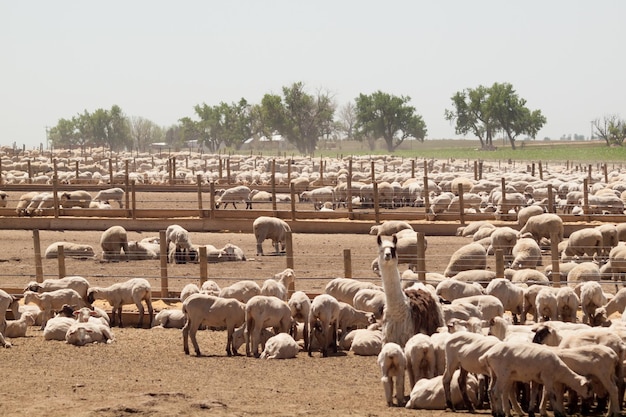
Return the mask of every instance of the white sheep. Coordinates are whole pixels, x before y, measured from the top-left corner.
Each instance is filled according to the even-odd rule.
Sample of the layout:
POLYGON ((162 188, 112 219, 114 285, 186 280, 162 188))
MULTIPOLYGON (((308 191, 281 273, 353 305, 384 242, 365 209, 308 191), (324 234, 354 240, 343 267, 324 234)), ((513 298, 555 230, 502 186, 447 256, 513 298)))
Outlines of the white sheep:
POLYGON ((231 262, 246 261, 246 256, 241 248, 231 243, 227 243, 226 245, 219 250, 219 254, 217 258, 217 262, 231 262))
POLYGON ((56 290, 69 288, 75 290, 85 300, 87 300, 87 294, 90 284, 84 277, 78 276, 68 276, 58 279, 47 279, 40 283, 33 281, 29 282, 26 287, 25 290, 41 293, 54 291, 56 290))
POLYGON ((160 248, 158 244, 148 243, 141 241, 128 241, 128 252, 125 253, 127 260, 150 260, 159 259, 160 253, 160 248))
POLYGON ((492 318, 498 316, 503 316, 504 312, 504 308, 502 302, 497 297, 490 295, 477 295, 473 296, 459 298, 452 301, 452 305, 463 303, 469 303, 475 305, 481 311, 482 319, 488 321, 492 318))
POLYGON ((488 254, 494 254, 498 250, 502 250, 503 252, 504 259, 507 260, 511 258, 513 248, 517 242, 517 237, 518 231, 510 227, 497 227, 490 236, 491 240, 490 248, 488 250, 488 254))
POLYGON ((386 221, 379 225, 371 226, 369 234, 372 235, 391 236, 403 230, 408 230, 413 231, 412 226, 408 223, 404 221, 400 221, 390 220, 391 221, 386 221))
POLYGON ((76 320, 73 318, 62 316, 55 316, 48 320, 43 330, 43 334, 44 340, 55 340, 64 341, 66 336, 67 332, 72 325, 76 323, 76 320))
POLYGON ((243 184, 238 186, 232 187, 225 190, 220 190, 218 196, 215 200, 215 208, 218 210, 223 203, 223 208, 226 208, 231 203, 236 210, 235 203, 246 202, 246 209, 252 209, 252 204, 250 198, 251 189, 243 184))
MULTIPOLYGON (((239 355, 238 351, 241 346, 245 343, 245 332, 246 328, 245 324, 235 329, 232 338, 232 349, 234 355, 239 355)), ((271 337, 275 336, 274 332, 270 329, 265 328, 261 330, 260 343, 263 347, 271 337)), ((294 340, 300 335, 302 334, 298 333, 299 327, 293 336, 294 340)))
POLYGON ((208 281, 203 282, 200 288, 200 291, 207 294, 211 295, 218 296, 220 295, 221 289, 217 283, 215 281, 211 280, 206 280, 208 281))
POLYGON ((451 277, 452 279, 468 283, 476 283, 485 286, 492 280, 496 278, 496 272, 494 271, 482 269, 470 269, 458 273, 451 277))
POLYGON ((482 313, 478 307, 468 302, 457 302, 453 304, 443 304, 442 307, 444 322, 448 324, 452 320, 462 320, 467 321, 473 317, 477 318, 482 319, 482 313))
POLYGON ((563 226, 563 222, 560 216, 552 213, 543 213, 529 218, 524 226, 520 230, 520 236, 524 236, 526 233, 530 233, 535 241, 538 242, 544 237, 550 239, 552 234, 556 234, 557 243, 563 240, 564 229, 563 226))
POLYGON ((309 317, 310 335, 309 333, 308 355, 312 357, 312 340, 314 336, 318 340, 323 357, 328 357, 328 348, 332 343, 332 349, 336 354, 337 348, 337 340, 338 322, 341 308, 338 300, 334 297, 328 294, 320 294, 313 299, 311 306, 309 317))
POLYGON ((256 282, 249 280, 242 280, 221 289, 218 295, 223 298, 235 298, 241 302, 246 303, 254 296, 260 295, 261 290, 260 286, 256 282))
POLYGON ((364 288, 382 291, 381 287, 371 283, 349 278, 343 278, 341 277, 330 280, 325 287, 324 292, 334 297, 336 300, 347 303, 352 303, 357 292, 364 288))
POLYGON ((491 229, 495 229, 493 228, 497 227, 488 221, 484 220, 485 221, 480 221, 470 222, 467 226, 458 228, 456 234, 458 236, 468 237, 472 237, 480 228, 485 227, 491 229))
POLYGON ((517 215, 517 219, 519 227, 524 227, 530 217, 531 217, 545 213, 543 207, 536 205, 532 205, 523 208, 518 211, 517 215))
POLYGON ((521 325, 513 325, 506 319, 502 317, 495 317, 489 321, 489 327, 488 334, 496 337, 502 341, 514 341, 531 343, 534 336, 533 328, 531 326, 521 325))
POLYGON ((287 301, 287 289, 282 283, 278 282, 273 279, 269 279, 264 281, 261 287, 261 295, 269 296, 273 296, 283 301, 287 301))
POLYGON ((373 313, 376 319, 381 319, 382 317, 386 299, 383 291, 366 288, 364 288, 357 291, 353 298, 352 304, 356 309, 373 313))
MULTIPOLYGON (((245 333, 246 345, 246 355, 250 357, 253 353, 255 357, 259 357, 259 350, 261 330, 268 327, 274 327, 274 334, 283 333, 287 333, 291 330, 292 320, 290 307, 284 302, 275 297, 269 296, 258 295, 251 298, 245 305, 245 317, 246 329, 245 333)), ((264 345, 261 350, 264 350, 264 345)))
POLYGON ((486 269, 487 261, 487 253, 484 247, 477 243, 472 243, 463 246, 453 253, 444 272, 444 276, 451 277, 462 271, 474 269, 486 269))
POLYGON ((104 325, 110 328, 110 320, 108 314, 101 309, 97 307, 83 307, 76 310, 72 313, 78 322, 90 322, 99 323, 104 325))
POLYGON ((373 313, 355 309, 352 305, 339 301, 340 309, 337 327, 341 334, 345 334, 354 329, 359 328, 364 328, 376 322, 376 320, 373 313))
POLYGON ((253 225, 253 232, 256 239, 257 255, 263 255, 263 251, 262 244, 264 240, 271 239, 275 250, 275 254, 285 250, 287 233, 291 232, 291 227, 283 220, 275 217, 261 216, 254 220, 253 225))
POLYGON ((156 327, 169 328, 173 328, 182 329, 185 323, 185 317, 181 309, 163 309, 156 314, 151 325, 152 328, 156 327))
POLYGON ((402 348, 396 343, 390 342, 383 345, 382 349, 378 356, 377 361, 382 373, 381 381, 383 385, 385 394, 386 401, 388 406, 393 406, 394 387, 395 385, 395 396, 398 407, 404 405, 404 393, 406 361, 402 348))
POLYGON ((288 359, 295 358, 300 350, 299 346, 293 338, 293 337, 286 333, 280 333, 269 338, 265 343, 265 347, 260 356, 261 359, 288 359))
POLYGON ((170 244, 174 244, 174 252, 169 252, 168 261, 171 263, 185 263, 197 259, 197 255, 192 259, 194 249, 190 239, 189 232, 180 225, 174 224, 167 227, 165 232, 166 238, 166 248, 170 249, 170 244))
POLYGON ((366 328, 368 329, 358 329, 350 331, 349 333, 341 338, 342 349, 352 351, 354 355, 361 356, 377 356, 382 349, 383 344, 382 340, 383 336, 382 331, 379 329, 366 328))
MULTIPOLYGON (((608 317, 617 312, 622 313, 626 308, 626 288, 621 288, 604 306, 606 315, 608 317)), ((626 319, 626 315, 622 315, 622 319, 626 319)))
POLYGON ((583 314, 583 323, 588 324, 593 324, 597 307, 604 306, 607 302, 606 297, 599 283, 595 281, 588 281, 583 283, 580 288, 580 303, 583 314))
POLYGON ((83 346, 90 343, 110 343, 115 340, 112 332, 110 328, 102 323, 90 322, 76 322, 71 325, 67 331, 65 338, 66 343, 78 346, 83 346))
MULTIPOLYGON (((528 238, 520 238, 513 248, 512 252, 513 260, 510 267, 513 269, 536 268, 537 265, 542 265, 542 261, 541 250, 538 244, 534 239, 528 238)), ((539 217, 540 216, 536 216, 532 218, 539 217)))
POLYGON ((6 327, 4 333, 4 337, 9 338, 26 337, 27 327, 35 325, 35 316, 31 313, 23 313, 19 319, 15 320, 6 320, 6 327))
POLYGON ((601 276, 600 269, 596 263, 592 262, 582 262, 573 267, 570 271, 567 276, 567 281, 570 286, 575 286, 583 282, 590 281, 595 281, 599 282, 601 280, 601 276))
POLYGON ((65 257, 80 258, 82 259, 95 257, 95 253, 91 245, 59 241, 61 242, 55 242, 49 245, 46 249, 44 255, 46 259, 54 259, 58 258, 58 247, 63 245, 64 255, 65 257))
POLYGON ((546 274, 536 270, 537 269, 531 269, 526 268, 517 270, 509 269, 505 269, 505 277, 510 279, 512 283, 519 284, 533 285, 535 284, 544 285, 548 285, 550 281, 546 274), (510 276, 506 274, 511 273, 510 276))
POLYGON ((537 294, 535 300, 535 304, 538 316, 536 319, 538 322, 549 320, 557 320, 558 316, 558 304, 556 294, 553 289, 548 287, 543 287, 537 294))
POLYGON ((69 192, 63 192, 60 196, 60 201, 63 208, 70 208, 74 207, 85 208, 89 208, 92 198, 90 194, 86 191, 82 190, 76 190, 69 192))
POLYGON ((447 278, 436 285, 436 293, 438 297, 451 302, 455 299, 469 296, 485 294, 484 289, 479 283, 470 283, 453 278, 447 278))
POLYGON ((21 195, 18 201, 16 208, 16 212, 19 218, 20 217, 28 214, 26 211, 27 207, 31 204, 32 199, 40 193, 36 191, 32 191, 21 195))
MULTIPOLYGON (((409 398, 405 406, 408 409, 442 410, 446 410, 446 400, 443 388, 443 376, 439 375, 429 379, 421 379, 414 385, 409 398)), ((451 391, 451 402, 455 408, 460 408, 464 406, 464 402, 458 382, 457 383, 461 370, 456 370, 453 375, 450 389, 451 391)), ((476 407, 480 404, 478 397, 479 389, 479 385, 478 381, 474 375, 468 374, 466 378, 466 387, 467 395, 473 406, 476 407)))
POLYGON ((151 299, 151 288, 150 284, 146 279, 140 278, 134 278, 121 283, 115 283, 108 287, 93 287, 89 289, 87 300, 91 304, 98 299, 104 299, 112 306, 111 323, 112 327, 116 322, 116 313, 119 318, 119 327, 123 327, 122 318, 122 305, 135 304, 139 312, 138 328, 143 327, 144 308, 142 302, 145 302, 148 310, 149 318, 148 324, 153 322, 153 309, 151 299))
POLYGON ((277 281, 283 285, 288 291, 291 288, 295 288, 295 281, 296 277, 295 272, 292 268, 287 268, 282 271, 274 275, 273 280, 277 281))
POLYGON ((201 325, 209 327, 226 327, 227 333, 226 353, 229 357, 237 353, 231 349, 232 347, 233 335, 235 328, 241 326, 245 320, 245 315, 246 305, 235 299, 227 299, 199 293, 190 295, 183 303, 182 311, 186 318, 186 322, 182 330, 184 351, 188 356, 189 352, 188 340, 190 337, 197 356, 202 356, 196 338, 196 334, 201 325))
MULTIPOLYGON (((295 291, 291 296, 288 302, 288 306, 290 307, 291 315, 294 323, 303 323, 303 332, 304 349, 308 351, 309 333, 309 318, 311 302, 307 294, 302 291, 295 291)), ((292 326, 291 333, 295 340, 296 337, 295 326, 292 326)))
POLYGON ((498 298, 502 303, 505 311, 510 311, 513 317, 514 323, 518 324, 518 315, 521 315, 523 310, 524 296, 524 290, 520 287, 514 284, 505 278, 496 278, 490 282, 485 290, 485 294, 492 295, 498 298))
POLYGON ((565 249, 563 250, 561 258, 562 262, 566 262, 575 259, 580 259, 584 261, 590 261, 602 253, 603 243, 603 237, 600 230, 593 228, 584 228, 572 232, 566 242, 567 242, 565 249))
POLYGON ((92 201, 99 202, 107 202, 116 201, 119 205, 120 208, 124 208, 124 203, 123 198, 124 200, 125 193, 123 189, 118 187, 114 187, 116 188, 112 188, 101 190, 92 198, 92 201))
POLYGON ((46 322, 52 317, 53 312, 61 309, 66 304, 71 306, 75 306, 79 308, 86 306, 85 301, 78 292, 70 288, 64 288, 48 292, 38 293, 28 290, 24 292, 24 304, 34 303, 43 311, 42 328, 44 330, 46 322))
POLYGON ((409 377, 409 386, 412 388, 418 380, 425 378, 429 379, 435 377, 435 350, 430 336, 419 333, 410 338, 405 345, 404 350, 406 361, 406 367, 409 377))
POLYGON ((127 232, 122 226, 112 226, 103 232, 100 240, 100 244, 103 251, 103 260, 115 260, 124 259, 129 250, 127 232), (123 255, 121 255, 120 251, 123 251, 123 255))
POLYGON ((576 322, 576 316, 580 303, 580 299, 571 287, 567 286, 559 288, 556 294, 557 302, 557 311, 558 319, 565 322, 576 322))
POLYGON ((193 294, 200 293, 200 290, 196 284, 190 283, 184 286, 180 293, 180 302, 184 302, 186 298, 193 294))
POLYGON ((314 210, 319 210, 325 202, 330 202, 334 207, 335 203, 335 193, 333 188, 323 187, 308 191, 304 191, 300 194, 299 198, 301 202, 313 202, 314 210))

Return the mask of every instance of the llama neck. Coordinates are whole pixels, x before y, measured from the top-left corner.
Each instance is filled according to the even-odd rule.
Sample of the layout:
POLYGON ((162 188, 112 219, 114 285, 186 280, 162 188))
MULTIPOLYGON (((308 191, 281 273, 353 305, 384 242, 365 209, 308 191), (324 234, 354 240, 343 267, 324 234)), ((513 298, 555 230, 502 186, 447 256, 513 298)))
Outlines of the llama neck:
POLYGON ((402 289, 400 275, 396 263, 383 263, 379 261, 381 268, 381 275, 383 284, 383 288, 385 292, 387 301, 387 308, 391 308, 402 305, 404 307, 406 304, 406 297, 402 289))

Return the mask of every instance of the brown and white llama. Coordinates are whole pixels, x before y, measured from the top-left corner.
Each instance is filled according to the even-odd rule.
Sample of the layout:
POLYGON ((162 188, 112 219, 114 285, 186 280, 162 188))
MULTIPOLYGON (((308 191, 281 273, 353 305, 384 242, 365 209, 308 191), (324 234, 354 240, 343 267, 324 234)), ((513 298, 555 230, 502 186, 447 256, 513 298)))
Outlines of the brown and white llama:
POLYGON ((436 332, 438 327, 444 326, 442 309, 438 299, 422 284, 417 284, 404 290, 402 288, 401 279, 398 269, 398 263, 396 248, 397 238, 394 234, 392 240, 384 240, 378 235, 377 240, 379 252, 378 260, 386 301, 383 318, 383 343, 395 342, 404 348, 406 342, 416 333, 423 333, 429 336, 436 332))

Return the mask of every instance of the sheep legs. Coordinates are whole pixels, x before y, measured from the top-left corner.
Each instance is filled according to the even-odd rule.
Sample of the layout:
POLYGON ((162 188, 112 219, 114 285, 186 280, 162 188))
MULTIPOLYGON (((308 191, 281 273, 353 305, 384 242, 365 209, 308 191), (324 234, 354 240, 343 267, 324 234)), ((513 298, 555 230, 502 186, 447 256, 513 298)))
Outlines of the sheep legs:
POLYGON ((196 337, 196 333, 198 329, 197 326, 192 326, 191 322, 188 318, 182 330, 184 351, 186 355, 189 355, 189 349, 188 340, 190 336, 197 357, 202 355, 201 354, 197 341, 196 337))

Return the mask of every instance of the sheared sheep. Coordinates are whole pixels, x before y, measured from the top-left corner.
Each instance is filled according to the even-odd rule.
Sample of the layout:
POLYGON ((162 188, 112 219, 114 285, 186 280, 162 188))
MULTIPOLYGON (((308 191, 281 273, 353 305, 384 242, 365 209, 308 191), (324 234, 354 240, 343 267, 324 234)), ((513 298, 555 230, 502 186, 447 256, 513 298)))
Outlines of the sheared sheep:
MULTIPOLYGON (((288 302, 291 312, 291 314, 294 324, 299 323, 303 323, 303 333, 304 349, 308 352, 309 334, 309 317, 311 305, 311 301, 304 291, 295 291, 291 296, 288 302)), ((291 327, 291 335, 296 339, 295 325, 291 327)))
POLYGON ((328 294, 320 294, 313 299, 309 316, 309 329, 310 327, 308 356, 312 356, 312 340, 314 336, 318 340, 323 357, 327 357, 329 344, 336 354, 337 348, 337 340, 338 322, 341 308, 339 302, 336 298, 328 294))
POLYGON ((35 325, 35 316, 31 313, 23 313, 19 319, 15 320, 6 320, 6 327, 4 333, 4 337, 9 338, 26 337, 27 327, 35 325))
POLYGON ((435 350, 430 336, 419 333, 411 337, 406 344, 404 350, 406 361, 406 366, 409 377, 409 386, 412 388, 418 380, 425 378, 429 379, 435 377, 435 350))
POLYGON ((273 279, 269 279, 264 281, 261 287, 261 295, 269 296, 273 296, 283 301, 287 301, 287 289, 282 283, 278 282, 273 279))
POLYGON ((519 236, 523 236, 527 233, 531 234, 533 239, 538 243, 543 238, 550 239, 552 234, 556 234, 557 243, 563 240, 564 231, 562 219, 558 215, 551 213, 543 213, 529 218, 526 224, 521 228, 519 236))
POLYGON ((382 291, 382 288, 372 283, 350 278, 340 278, 342 277, 333 279, 326 284, 324 292, 332 296, 337 300, 341 302, 352 303, 357 292, 364 288, 382 291))
MULTIPOLYGON (((259 357, 259 346, 261 343, 260 336, 262 328, 273 327, 275 334, 282 333, 287 333, 291 330, 292 320, 290 307, 284 302, 275 297, 269 296, 258 295, 251 298, 245 305, 245 317, 246 329, 245 333, 246 345, 246 356, 252 356, 259 357)), ((264 350, 264 345, 261 350, 264 350)))
POLYGON ((24 304, 34 303, 43 311, 42 330, 44 329, 47 321, 52 317, 53 311, 59 310, 66 304, 71 306, 75 306, 79 308, 86 306, 85 301, 78 292, 70 288, 64 288, 48 292, 38 293, 28 290, 24 292, 24 304))
POLYGON ((251 191, 250 188, 244 185, 240 185, 238 186, 232 187, 225 190, 220 190, 219 193, 220 193, 215 200, 215 208, 218 210, 223 203, 223 208, 227 208, 228 204, 232 204, 234 209, 236 209, 235 203, 246 202, 246 209, 252 209, 252 203, 250 199, 250 195, 251 191))
POLYGON ((46 249, 44 255, 46 259, 53 259, 58 258, 58 246, 63 246, 64 254, 65 257, 82 258, 91 258, 95 257, 95 253, 91 245, 74 243, 75 242, 64 242, 55 242, 49 245, 46 249))
POLYGON ((200 293, 200 290, 196 284, 190 283, 184 286, 180 293, 180 302, 184 302, 186 298, 193 294, 200 293))
POLYGON ((107 202, 116 201, 119 205, 120 208, 124 208, 124 203, 123 201, 125 194, 124 190, 120 188, 117 187, 101 190, 92 198, 92 201, 99 202, 107 202))
POLYGON ((76 291, 86 302, 87 298, 87 294, 90 284, 84 277, 78 276, 67 276, 59 279, 47 279, 40 283, 33 281, 29 282, 26 287, 25 290, 42 293, 63 289, 70 288, 76 291))
POLYGON ((539 322, 550 320, 555 321, 558 317, 558 304, 556 294, 553 288, 547 287, 543 287, 537 294, 535 300, 535 304, 538 316, 536 319, 539 322))
POLYGON ((561 261, 565 262, 576 259, 579 259, 583 261, 591 261, 601 254, 603 246, 603 237, 600 230, 593 228, 582 228, 571 233, 567 241, 567 244, 562 253, 561 261))
MULTIPOLYGON (((409 399, 405 407, 409 409, 442 410, 446 410, 446 400, 443 388, 443 376, 439 375, 429 379, 422 379, 416 382, 411 391, 409 399)), ((461 370, 456 370, 453 375, 450 388, 451 392, 451 402, 455 408, 463 408, 464 402, 458 381, 461 370)), ((467 395, 474 408, 481 404, 478 398, 479 386, 478 381, 474 375, 468 374, 466 378, 466 389, 467 395)))
POLYGON ((261 294, 261 289, 259 285, 255 282, 250 280, 242 280, 221 289, 218 295, 223 298, 235 298, 241 302, 246 303, 253 297, 261 294))
POLYGON ((257 245, 257 255, 263 255, 262 242, 267 239, 271 239, 275 250, 275 254, 285 250, 287 233, 291 232, 291 227, 283 220, 275 217, 261 216, 254 220, 253 225, 253 232, 255 236, 257 245))
POLYGON ((583 283, 580 288, 580 303, 583 314, 583 323, 593 325, 594 320, 597 308, 605 305, 607 302, 606 298, 599 283, 595 281, 588 281, 583 283))
POLYGON ((88 208, 92 200, 91 195, 87 191, 81 190, 75 190, 77 191, 65 192, 60 195, 60 201, 63 208, 70 208, 75 207, 84 208, 88 208))
POLYGON ((103 232, 100 240, 100 244, 103 251, 103 260, 116 260, 123 259, 126 257, 129 250, 127 232, 122 226, 112 226, 103 232), (123 250, 123 255, 119 254, 123 250))
MULTIPOLYGON (((511 264, 511 268, 513 269, 536 268, 536 266, 542 265, 542 261, 541 250, 538 244, 534 239, 528 238, 520 238, 513 248, 512 255, 514 258, 511 264)), ((532 218, 539 217, 540 216, 536 216, 532 218)))
POLYGON ((300 350, 299 346, 293 338, 293 337, 286 333, 280 333, 269 338, 265 344, 265 346, 260 356, 261 359, 288 359, 295 358, 300 350))
POLYGON ((377 362, 381 369, 382 374, 381 381, 384 388, 386 401, 388 406, 393 406, 394 387, 395 385, 395 396, 397 405, 400 406, 404 405, 404 378, 406 366, 406 360, 402 348, 396 343, 390 342, 383 345, 382 349, 378 356, 377 362))
POLYGON ((173 328, 182 329, 185 323, 185 317, 183 312, 179 309, 163 309, 156 314, 151 325, 152 328, 156 327, 169 328, 173 328))
POLYGON ((352 304, 357 310, 360 310, 373 313, 376 319, 380 319, 382 318, 385 302, 385 293, 379 290, 364 288, 358 291, 354 296, 352 304))
POLYGON ((447 266, 444 273, 444 276, 451 277, 462 271, 473 269, 486 269, 487 261, 487 253, 484 247, 476 243, 471 243, 460 248, 453 253, 447 266))
POLYGON ((119 319, 119 327, 123 327, 122 318, 122 305, 135 304, 139 312, 139 317, 138 328, 143 327, 144 308, 142 302, 143 300, 146 304, 148 309, 149 317, 148 323, 152 323, 153 319, 153 309, 151 299, 151 288, 150 284, 146 279, 140 278, 134 278, 125 282, 115 283, 108 287, 93 287, 89 289, 87 299, 90 304, 99 299, 104 299, 112 306, 111 323, 113 327, 116 323, 116 312, 119 319))
POLYGON ((436 293, 438 297, 451 302, 455 299, 468 296, 484 294, 484 288, 478 283, 470 283, 453 278, 449 278, 440 282, 436 287, 436 293))
POLYGON ((83 346, 90 343, 110 343, 114 341, 114 337, 110 328, 102 323, 90 322, 76 322, 71 325, 67 331, 65 338, 66 343, 78 346, 83 346))
POLYGON ((413 231, 412 226, 408 223, 404 221, 395 221, 386 221, 379 225, 371 226, 369 234, 372 235, 391 236, 403 230, 409 230, 413 231))
POLYGON ((515 324, 519 323, 518 316, 523 312, 524 295, 524 291, 521 287, 517 286, 505 278, 496 278, 489 283, 484 293, 497 297, 502 303, 505 311, 510 311, 512 315, 515 324))

